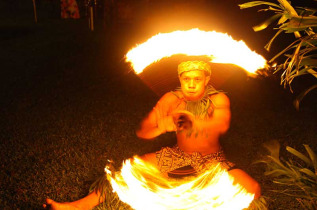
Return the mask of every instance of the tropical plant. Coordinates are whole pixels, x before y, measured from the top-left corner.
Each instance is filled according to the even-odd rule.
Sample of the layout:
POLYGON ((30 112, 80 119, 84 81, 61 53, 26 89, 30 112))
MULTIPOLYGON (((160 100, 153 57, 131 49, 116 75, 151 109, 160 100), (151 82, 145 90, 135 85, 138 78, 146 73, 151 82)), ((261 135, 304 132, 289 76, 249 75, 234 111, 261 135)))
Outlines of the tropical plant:
POLYGON ((267 210, 268 208, 267 199, 269 198, 265 196, 262 196, 258 198, 253 200, 249 207, 248 206, 247 210, 267 210))
MULTIPOLYGON (((276 66, 274 73, 282 71, 281 76, 281 85, 288 86, 292 92, 292 83, 294 79, 300 76, 309 74, 317 78, 317 35, 315 32, 317 25, 316 9, 304 7, 294 7, 286 0, 277 0, 279 3, 275 3, 264 1, 255 1, 249 2, 239 5, 241 9, 263 5, 267 7, 258 11, 273 12, 272 16, 262 23, 252 28, 256 31, 264 30, 271 24, 276 21, 277 31, 264 48, 269 51, 277 37, 284 33, 294 33, 295 37, 293 42, 274 56, 268 63, 276 62, 277 58, 284 54, 284 61, 276 66)), ((317 209, 317 156, 308 145, 304 145, 309 156, 303 154, 291 147, 285 149, 295 157, 285 160, 280 157, 280 145, 276 142, 264 144, 270 153, 261 160, 256 162, 265 163, 267 168, 265 175, 273 177, 273 182, 282 186, 283 189, 275 190, 277 192, 292 196, 306 209, 317 209)), ((295 105, 298 110, 299 103, 307 93, 317 87, 317 84, 310 87, 299 95, 295 101, 295 105)))
MULTIPOLYGON (((292 43, 273 57, 269 62, 270 63, 275 62, 277 58, 283 55, 286 57, 283 63, 276 65, 274 74, 279 71, 283 71, 281 75, 281 85, 288 86, 292 92, 291 84, 296 77, 309 74, 313 76, 317 79, 317 35, 315 32, 317 25, 317 17, 315 14, 317 10, 312 8, 296 7, 295 8, 286 0, 277 0, 279 4, 265 1, 253 1, 238 5, 243 9, 263 5, 267 6, 267 8, 258 10, 267 12, 268 11, 273 12, 272 16, 262 23, 252 28, 256 31, 259 31, 267 28, 271 24, 276 21, 277 29, 276 33, 266 45, 265 49, 269 51, 276 37, 283 33, 294 33, 296 39, 292 43)), ((313 89, 317 88, 317 84, 310 87, 299 95, 295 103, 296 108, 299 108, 299 103, 306 94, 313 89)))
POLYGON ((273 141, 264 145, 269 152, 263 159, 257 162, 265 163, 267 167, 265 175, 273 177, 273 182, 280 185, 282 185, 287 189, 279 190, 274 191, 281 193, 291 196, 296 197, 297 201, 299 201, 303 208, 308 209, 317 209, 317 156, 308 145, 304 145, 305 149, 309 156, 307 156, 291 147, 286 147, 286 150, 296 158, 290 158, 287 160, 283 160, 280 156, 280 146, 277 141, 273 141))

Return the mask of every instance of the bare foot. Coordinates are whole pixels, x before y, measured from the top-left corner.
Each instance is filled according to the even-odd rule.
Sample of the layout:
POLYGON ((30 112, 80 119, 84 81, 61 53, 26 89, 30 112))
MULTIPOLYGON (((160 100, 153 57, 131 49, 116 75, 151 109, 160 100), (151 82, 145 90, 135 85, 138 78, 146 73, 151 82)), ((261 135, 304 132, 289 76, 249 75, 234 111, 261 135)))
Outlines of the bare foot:
POLYGON ((66 202, 64 203, 59 203, 52 200, 48 198, 46 200, 46 204, 43 204, 44 209, 45 208, 48 208, 52 210, 79 210, 80 208, 73 203, 66 202))

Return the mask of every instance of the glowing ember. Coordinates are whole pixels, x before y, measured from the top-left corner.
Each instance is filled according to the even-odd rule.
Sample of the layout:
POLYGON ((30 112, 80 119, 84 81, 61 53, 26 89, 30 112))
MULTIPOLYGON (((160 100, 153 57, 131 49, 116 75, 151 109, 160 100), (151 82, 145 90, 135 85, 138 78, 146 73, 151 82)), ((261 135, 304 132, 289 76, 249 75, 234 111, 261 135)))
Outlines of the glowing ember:
POLYGON ((147 40, 146 42, 139 45, 129 51, 126 56, 126 61, 131 63, 132 66, 136 73, 140 73, 148 66, 153 63, 158 61, 163 58, 178 54, 184 54, 190 56, 203 56, 210 57, 210 60, 215 63, 230 63, 241 67, 250 73, 254 73, 259 69, 264 68, 266 64, 266 60, 260 55, 250 50, 246 44, 242 41, 236 41, 226 34, 213 31, 202 31, 198 29, 193 29, 186 31, 175 31, 170 33, 158 34, 147 40))
POLYGON ((233 186, 233 178, 223 169, 217 164, 207 172, 195 177, 189 177, 181 179, 172 179, 164 176, 154 167, 142 161, 141 159, 134 157, 132 163, 129 159, 124 163, 121 171, 114 174, 107 168, 105 170, 114 192, 116 192, 121 200, 137 210, 150 209, 214 209, 235 210, 247 208, 255 196, 247 192, 244 188, 237 184, 233 186))

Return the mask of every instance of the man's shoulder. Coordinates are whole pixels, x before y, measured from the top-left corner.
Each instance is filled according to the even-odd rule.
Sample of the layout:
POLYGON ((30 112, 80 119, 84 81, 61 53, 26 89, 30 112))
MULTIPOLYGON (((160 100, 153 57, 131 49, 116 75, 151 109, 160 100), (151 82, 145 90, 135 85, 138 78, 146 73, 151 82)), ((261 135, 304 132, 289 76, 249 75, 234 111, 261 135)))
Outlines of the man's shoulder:
POLYGON ((226 98, 229 99, 227 95, 223 92, 219 92, 211 95, 208 96, 211 98, 215 99, 216 98, 220 98, 218 99, 222 98, 226 98))
POLYGON ((160 107, 161 109, 167 111, 165 112, 169 112, 173 110, 175 105, 180 103, 180 99, 173 93, 171 92, 167 92, 169 93, 164 94, 157 103, 156 106, 160 107))
POLYGON ((172 91, 174 92, 170 91, 172 92, 168 92, 163 95, 160 100, 161 101, 168 102, 172 103, 180 99, 181 97, 182 99, 182 93, 179 91, 172 91))
POLYGON ((225 93, 221 92, 214 94, 209 96, 209 97, 214 105, 217 107, 226 107, 230 106, 230 101, 228 97, 225 93))

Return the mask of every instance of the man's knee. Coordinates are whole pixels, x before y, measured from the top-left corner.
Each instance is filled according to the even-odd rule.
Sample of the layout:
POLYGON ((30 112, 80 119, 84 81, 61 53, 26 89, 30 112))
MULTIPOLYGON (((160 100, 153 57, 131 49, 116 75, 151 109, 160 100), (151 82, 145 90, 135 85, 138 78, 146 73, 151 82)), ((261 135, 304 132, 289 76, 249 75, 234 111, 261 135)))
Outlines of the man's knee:
POLYGON ((155 166, 157 166, 156 153, 149 153, 145 154, 139 157, 141 158, 141 159, 147 163, 149 163, 155 166))
POLYGON ((234 179, 234 183, 237 183, 241 185, 249 192, 254 194, 255 196, 255 198, 257 198, 261 196, 261 189, 260 184, 245 172, 239 169, 233 169, 235 170, 231 170, 228 172, 234 179))
POLYGON ((259 183, 255 181, 255 183, 253 185, 253 191, 255 195, 255 199, 259 198, 261 195, 261 187, 259 183))

